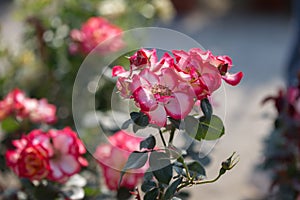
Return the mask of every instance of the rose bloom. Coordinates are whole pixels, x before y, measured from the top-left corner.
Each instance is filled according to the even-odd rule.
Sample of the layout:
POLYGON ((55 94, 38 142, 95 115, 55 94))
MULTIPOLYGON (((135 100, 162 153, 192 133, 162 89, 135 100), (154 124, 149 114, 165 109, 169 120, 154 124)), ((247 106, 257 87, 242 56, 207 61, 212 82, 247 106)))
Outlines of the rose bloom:
POLYGON ((175 119, 182 119, 186 117, 191 111, 194 104, 194 94, 190 87, 187 83, 178 81, 180 78, 171 68, 167 68, 162 70, 162 75, 158 76, 154 73, 146 69, 142 70, 139 74, 134 77, 132 85, 135 87, 133 97, 141 111, 148 115, 150 123, 155 124, 161 127, 166 125, 167 121, 167 115, 175 119))
POLYGON ((31 132, 27 136, 23 136, 20 140, 13 141, 13 145, 17 148, 14 150, 8 150, 6 153, 6 163, 18 176, 23 178, 27 178, 31 180, 40 180, 46 178, 49 173, 50 168, 49 165, 49 154, 52 150, 50 146, 49 138, 45 133, 40 130, 35 130, 31 132))
MULTIPOLYGON (((118 190, 118 184, 120 179, 121 171, 125 165, 127 161, 130 154, 134 151, 139 150, 139 145, 142 139, 137 138, 130 134, 124 131, 119 131, 113 135, 108 138, 110 144, 102 144, 98 146, 94 154, 94 156, 97 160, 102 170, 104 178, 105 183, 108 189, 113 190, 118 190)), ((120 186, 125 187, 129 189, 133 189, 137 185, 139 181, 143 176, 147 168, 147 164, 144 167, 126 172, 122 179, 120 186)))
POLYGON ((232 66, 232 60, 227 56, 215 56, 209 51, 204 51, 198 48, 194 48, 187 52, 182 50, 173 50, 174 59, 166 52, 159 62, 155 50, 140 49, 129 58, 130 66, 130 70, 126 71, 122 66, 117 66, 113 67, 112 72, 113 77, 117 76, 118 78, 116 85, 121 97, 134 99, 139 110, 148 115, 150 123, 162 127, 166 125, 168 116, 174 119, 184 119, 190 112, 195 104, 195 101, 210 97, 221 85, 222 79, 231 85, 237 85, 243 76, 242 71, 232 75, 228 72, 232 66))
POLYGON ((43 122, 48 124, 52 124, 56 122, 56 107, 53 105, 49 104, 47 100, 45 99, 38 100, 34 99, 29 99, 29 98, 24 100, 24 108, 21 112, 17 112, 17 117, 21 118, 26 118, 28 117, 32 122, 37 123, 41 123, 43 122))
POLYGON ((86 151, 85 147, 81 141, 77 136, 77 134, 68 127, 61 130, 52 129, 47 132, 51 141, 53 150, 49 156, 50 159, 49 164, 50 168, 50 172, 47 178, 54 181, 62 183, 68 180, 69 177, 81 171, 81 167, 87 166, 88 164, 87 160, 82 156, 86 151))
POLYGON ((82 143, 74 132, 68 127, 61 130, 50 129, 47 133, 37 129, 30 132, 28 135, 24 136, 19 140, 14 140, 13 145, 17 148, 14 150, 8 150, 6 153, 6 157, 7 165, 20 177, 28 178, 31 180, 39 180, 46 179, 57 182, 62 183, 68 180, 68 178, 80 171, 82 166, 87 166, 88 164, 86 160, 82 156, 86 151, 82 143))
POLYGON ((101 17, 90 17, 82 26, 80 30, 76 29, 71 31, 70 36, 73 42, 70 45, 69 49, 71 54, 81 53, 86 55, 90 52, 95 48, 101 54, 105 54, 110 52, 114 52, 120 50, 124 45, 121 35, 122 29, 117 26, 112 24, 105 19, 101 17), (105 42, 101 46, 97 47, 101 42, 105 42), (112 40, 108 39, 112 38, 112 40))
POLYGON ((25 93, 22 91, 18 89, 14 89, 9 93, 7 95, 1 102, 0 100, 0 120, 3 120, 11 115, 15 115, 16 118, 20 120, 28 119, 33 122, 36 123, 43 123, 52 124, 56 122, 56 107, 53 105, 48 103, 46 99, 36 100, 38 99, 30 98, 26 97, 25 93))
POLYGON ((221 86, 221 81, 222 79, 229 84, 234 86, 238 84, 241 80, 243 76, 243 72, 239 72, 235 74, 231 74, 228 72, 232 66, 232 62, 230 57, 226 56, 215 56, 209 51, 204 51, 198 48, 192 48, 188 52, 181 50, 173 50, 172 52, 176 59, 176 64, 174 65, 179 72, 181 73, 182 77, 186 79, 191 85, 194 89, 198 100, 209 97, 215 91, 221 86))

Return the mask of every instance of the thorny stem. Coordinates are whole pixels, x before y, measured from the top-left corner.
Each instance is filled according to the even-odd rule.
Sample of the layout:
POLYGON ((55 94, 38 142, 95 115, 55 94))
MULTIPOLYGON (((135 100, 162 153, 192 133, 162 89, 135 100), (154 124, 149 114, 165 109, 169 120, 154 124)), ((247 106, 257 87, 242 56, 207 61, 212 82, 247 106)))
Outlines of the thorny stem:
POLYGON ((169 143, 173 143, 172 142, 174 138, 174 134, 176 129, 174 129, 176 128, 172 126, 170 134, 169 143))
MULTIPOLYGON (((178 188, 177 191, 181 190, 183 188, 188 186, 204 184, 213 183, 217 181, 225 172, 232 169, 239 161, 239 157, 234 157, 235 153, 235 151, 226 161, 222 162, 222 166, 217 177, 211 180, 203 181, 198 181, 193 179, 196 177, 192 177, 192 179, 188 173, 187 174, 187 181, 183 182, 178 188)), ((185 169, 186 171, 187 169, 185 162, 184 161, 180 163, 182 163, 185 169)))
POLYGON ((162 133, 161 129, 159 129, 159 133, 162 140, 164 146, 166 147, 167 146, 162 133))
POLYGON ((193 185, 197 185, 204 184, 213 183, 217 181, 225 172, 224 170, 224 173, 219 173, 219 175, 215 178, 211 180, 203 181, 194 181, 194 178, 190 178, 190 180, 188 177, 189 180, 183 183, 178 187, 177 191, 178 191, 184 188, 185 187, 193 185))

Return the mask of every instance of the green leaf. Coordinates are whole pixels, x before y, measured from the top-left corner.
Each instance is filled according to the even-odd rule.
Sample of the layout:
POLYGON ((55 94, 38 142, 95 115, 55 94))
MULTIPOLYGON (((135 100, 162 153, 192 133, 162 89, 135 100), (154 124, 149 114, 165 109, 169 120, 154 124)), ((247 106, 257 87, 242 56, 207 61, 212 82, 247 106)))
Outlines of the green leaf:
POLYGON ((144 181, 141 186, 141 190, 146 193, 147 192, 156 187, 157 187, 156 183, 152 180, 146 180, 148 181, 144 181))
POLYGON ((205 117, 209 119, 210 118, 211 118, 213 111, 212 106, 207 98, 203 99, 201 101, 200 107, 201 105, 201 109, 205 117))
POLYGON ((119 186, 122 181, 122 179, 127 170, 133 169, 137 169, 142 167, 146 164, 148 157, 148 152, 141 152, 135 151, 130 154, 126 163, 121 173, 121 176, 119 182, 119 186))
POLYGON ((194 161, 194 162, 187 164, 189 171, 190 175, 193 176, 197 177, 206 176, 206 173, 204 168, 198 161, 194 161))
POLYGON ((185 130, 188 135, 194 139, 197 134, 199 127, 199 120, 192 116, 187 116, 184 120, 185 130))
POLYGON ((181 184, 182 180, 182 178, 180 178, 178 179, 171 184, 167 189, 164 196, 164 200, 170 200, 174 195, 176 191, 178 186, 181 184))
POLYGON ((140 149, 144 148, 149 149, 153 149, 155 147, 156 143, 155 137, 152 135, 149 136, 149 137, 142 141, 141 141, 140 145, 140 149))
POLYGON ((139 112, 131 112, 130 114, 131 118, 135 124, 142 127, 146 127, 149 123, 149 119, 147 115, 143 113, 139 112))
POLYGON ((153 200, 157 199, 157 197, 159 193, 159 189, 158 188, 154 188, 154 189, 147 192, 144 197, 144 200, 153 200))
POLYGON ((153 173, 150 171, 148 171, 149 169, 144 173, 144 181, 151 180, 153 179, 153 173))
POLYGON ((127 129, 131 123, 132 125, 133 123, 132 119, 129 119, 127 120, 122 124, 121 129, 127 129))
POLYGON ((199 125, 196 137, 194 138, 200 141, 201 139, 208 140, 214 140, 218 139, 222 136, 224 135, 225 131, 224 126, 222 120, 218 117, 214 115, 212 115, 209 119, 205 117, 204 116, 199 119, 199 125))
POLYGON ((19 123, 14 119, 10 117, 7 118, 1 122, 1 126, 4 131, 7 132, 12 132, 17 130, 18 128, 19 130, 19 123))
POLYGON ((154 151, 155 152, 151 152, 149 160, 150 168, 154 171, 152 172, 156 179, 161 183, 167 184, 168 185, 173 175, 173 171, 169 155, 166 155, 168 154, 162 152, 158 152, 154 151))

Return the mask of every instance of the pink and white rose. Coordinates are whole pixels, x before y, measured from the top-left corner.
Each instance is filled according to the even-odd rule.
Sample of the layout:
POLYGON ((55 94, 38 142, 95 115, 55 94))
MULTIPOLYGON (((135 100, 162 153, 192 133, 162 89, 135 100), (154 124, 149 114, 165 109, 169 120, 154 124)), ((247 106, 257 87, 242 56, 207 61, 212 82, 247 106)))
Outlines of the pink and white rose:
POLYGON ((77 134, 68 127, 61 130, 55 130, 53 129, 49 130, 48 134, 52 144, 53 152, 49 155, 49 159, 50 172, 48 176, 48 179, 58 182, 65 182, 71 176, 81 171, 81 167, 89 165, 87 161, 82 155, 86 153, 86 149, 85 149, 83 144, 77 136, 77 134))
MULTIPOLYGON (((141 139, 135 137, 129 133, 124 131, 119 131, 113 135, 108 138, 110 144, 102 144, 98 146, 94 154, 94 156, 98 161, 100 167, 101 167, 103 174, 105 183, 108 189, 113 190, 118 190, 118 184, 120 179, 121 171, 125 165, 130 154, 134 151, 139 150, 139 146, 141 139)), ((129 189, 133 189, 138 183, 143 176, 148 166, 147 165, 139 169, 133 170, 135 171, 130 170, 123 176, 122 181, 120 185, 121 187, 125 187, 129 189)))
POLYGON ((23 91, 22 91, 18 89, 14 89, 1 101, 0 102, 0 120, 3 120, 8 117, 12 115, 14 115, 17 119, 21 120, 28 119, 33 122, 36 123, 43 123, 52 124, 56 122, 56 108, 54 105, 47 103, 49 102, 45 99, 38 100, 33 98, 28 98, 23 91))
POLYGON ((6 161, 8 166, 20 177, 27 178, 31 180, 39 180, 46 179, 57 182, 62 183, 68 180, 68 178, 81 171, 81 167, 88 165, 87 161, 82 156, 86 151, 82 143, 74 132, 68 127, 61 130, 56 130, 52 129, 47 132, 44 132, 38 129, 32 131, 27 135, 18 140, 13 141, 13 145, 17 148, 14 150, 8 150, 6 153, 6 161))
POLYGON ((100 17, 91 17, 82 25, 80 30, 76 29, 71 31, 70 36, 73 42, 70 45, 69 50, 71 54, 79 53, 86 54, 90 53, 93 49, 98 48, 95 50, 102 54, 105 54, 110 52, 114 52, 120 50, 124 46, 124 42, 121 36, 122 29, 117 26, 112 24, 104 18, 100 17), (102 43, 102 46, 97 47, 100 43, 102 43), (108 40, 112 38, 112 40, 108 40))
POLYGON ((51 150, 49 139, 45 133, 40 130, 35 130, 31 132, 27 136, 23 136, 20 140, 13 141, 13 145, 17 148, 14 150, 8 150, 6 153, 6 163, 18 176, 23 178, 27 178, 31 180, 41 180, 47 177, 50 169, 49 164, 49 154, 51 150))

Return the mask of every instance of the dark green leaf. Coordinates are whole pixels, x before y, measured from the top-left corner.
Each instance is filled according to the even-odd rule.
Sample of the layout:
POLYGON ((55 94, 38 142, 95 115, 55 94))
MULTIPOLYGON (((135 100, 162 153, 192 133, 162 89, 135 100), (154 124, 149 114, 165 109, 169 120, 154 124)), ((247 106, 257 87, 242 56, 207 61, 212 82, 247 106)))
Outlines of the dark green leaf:
POLYGON ((144 181, 151 180, 153 179, 153 173, 150 171, 146 171, 148 172, 144 173, 144 181))
POLYGON ((167 189, 164 196, 164 200, 170 200, 174 195, 176 191, 178 186, 181 184, 182 180, 182 178, 178 178, 180 179, 175 180, 167 189))
POLYGON ((198 129, 199 125, 199 120, 192 116, 188 116, 184 119, 185 129, 186 132, 190 137, 195 138, 195 137, 197 134, 198 129))
POLYGON ((200 176, 206 176, 206 173, 204 168, 198 161, 194 161, 194 162, 187 164, 189 171, 190 175, 193 176, 199 177, 200 176))
POLYGON ((125 165, 123 169, 123 170, 136 169, 143 167, 147 161, 148 157, 148 153, 146 152, 141 152, 135 151, 130 154, 126 164, 125 165))
POLYGON ((131 118, 135 124, 142 127, 146 127, 149 123, 149 119, 148 116, 143 113, 139 112, 131 112, 130 114, 131 118))
POLYGON ((130 199, 131 196, 130 189, 129 189, 125 187, 122 187, 118 189, 117 192, 117 199, 120 200, 125 200, 130 199))
POLYGON ((159 193, 159 189, 158 188, 154 188, 154 189, 147 192, 144 197, 144 200, 153 200, 157 199, 157 197, 159 193))
POLYGON ((7 118, 1 122, 1 126, 4 131, 7 132, 11 132, 16 131, 19 127, 19 123, 14 119, 10 117, 8 118, 7 118))
POLYGON ((173 175, 172 165, 171 164, 169 155, 166 155, 168 154, 161 152, 157 152, 155 151, 150 154, 150 156, 149 163, 155 177, 160 183, 163 183, 168 185, 173 175))
POLYGON ((203 99, 201 101, 201 109, 205 117, 209 119, 210 118, 211 118, 213 111, 212 106, 207 98, 203 99))
POLYGON ((149 149, 153 149, 155 147, 156 143, 155 137, 152 135, 149 136, 149 137, 142 141, 141 141, 140 145, 140 149, 144 148, 149 149))
POLYGON ((122 181, 122 179, 127 170, 133 169, 137 169, 143 167, 147 161, 148 157, 148 153, 146 152, 141 152, 135 151, 130 154, 126 163, 121 173, 121 176, 119 182, 119 186, 122 181))
POLYGON ((211 118, 201 117, 199 120, 199 125, 196 137, 195 138, 195 139, 200 140, 202 139, 207 140, 215 140, 220 138, 225 132, 224 126, 222 120, 218 117, 214 115, 212 115, 211 118))
POLYGON ((132 119, 129 119, 127 120, 122 124, 121 129, 126 129, 130 126, 129 125, 133 123, 132 119))
POLYGON ((155 182, 151 180, 146 180, 148 181, 144 181, 141 186, 141 190, 146 193, 147 192, 156 187, 157 187, 156 183, 155 182))

